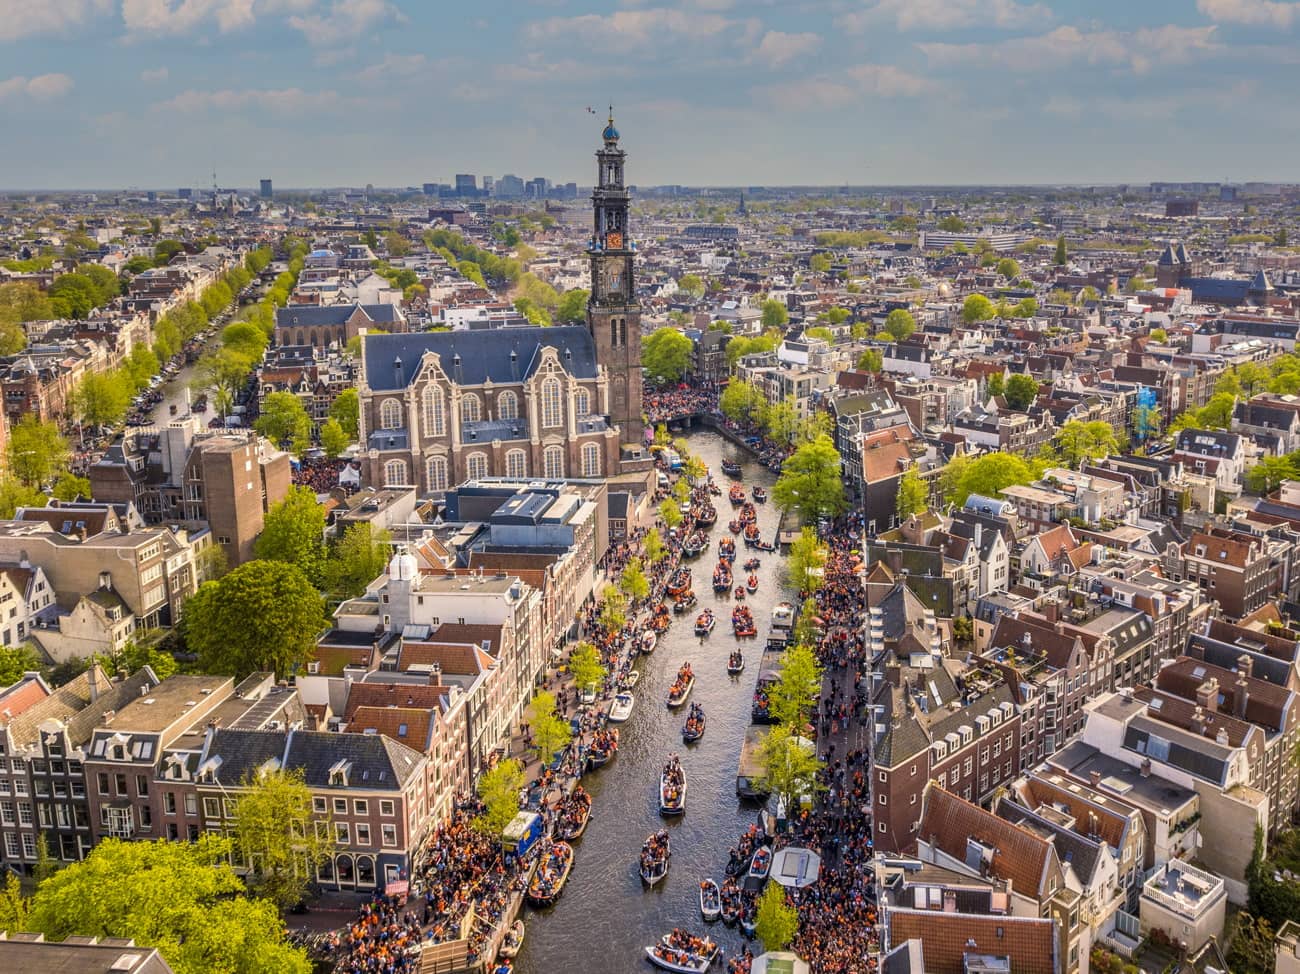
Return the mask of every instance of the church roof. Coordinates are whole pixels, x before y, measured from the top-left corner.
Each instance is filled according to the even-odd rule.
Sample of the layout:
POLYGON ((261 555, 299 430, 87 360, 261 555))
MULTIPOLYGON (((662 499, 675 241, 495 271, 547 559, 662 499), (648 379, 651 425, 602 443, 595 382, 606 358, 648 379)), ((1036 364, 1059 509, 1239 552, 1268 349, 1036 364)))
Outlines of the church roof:
POLYGON ((489 379, 497 383, 522 382, 535 370, 543 348, 549 346, 557 349, 561 362, 569 373, 580 380, 594 378, 598 372, 593 338, 584 326, 514 328, 428 333, 368 335, 364 341, 365 374, 370 388, 378 390, 392 390, 407 387, 418 370, 420 360, 426 351, 440 355, 442 368, 458 383, 466 385, 482 384, 489 379), (398 381, 395 365, 400 360, 403 377, 398 381))

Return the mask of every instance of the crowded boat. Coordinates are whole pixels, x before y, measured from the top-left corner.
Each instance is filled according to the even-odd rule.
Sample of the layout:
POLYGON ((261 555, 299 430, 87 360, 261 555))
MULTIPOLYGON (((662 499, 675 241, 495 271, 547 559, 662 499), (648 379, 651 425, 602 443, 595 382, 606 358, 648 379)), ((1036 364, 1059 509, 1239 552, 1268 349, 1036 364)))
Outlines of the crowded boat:
POLYGON ((700 938, 675 928, 671 934, 666 935, 654 946, 645 948, 647 955, 654 964, 666 970, 688 974, 703 974, 719 953, 719 946, 707 938, 700 938))
POLYGON ((712 608, 706 608, 696 619, 694 629, 695 636, 703 637, 709 635, 712 631, 716 624, 716 618, 712 608))
POLYGON ((687 743, 698 741, 704 734, 706 720, 703 707, 697 702, 692 704, 686 721, 683 727, 682 734, 683 741, 687 743))
POLYGON ((738 483, 731 485, 728 494, 728 498, 731 504, 735 507, 739 507, 746 502, 746 497, 744 487, 738 483))
POLYGON ((723 474, 729 477, 738 478, 742 476, 742 468, 739 462, 724 459, 721 462, 721 470, 723 474))
POLYGON ((752 498, 755 503, 766 503, 768 496, 768 491, 763 486, 755 485, 752 489, 752 498))
POLYGON ((668 830, 659 830, 648 836, 644 843, 640 854, 639 865, 640 876, 645 883, 652 887, 666 876, 671 856, 670 840, 668 830))
POLYGON ((732 584, 733 578, 730 566, 726 560, 720 560, 714 570, 713 575, 712 583, 715 593, 725 593, 729 591, 732 584))
POLYGON ((679 815, 684 813, 687 787, 685 775, 678 756, 674 753, 667 761, 661 774, 660 785, 660 815, 679 815))
POLYGON ((537 906, 548 906, 554 903, 562 891, 572 869, 574 855, 572 847, 567 842, 560 841, 552 843, 549 849, 542 855, 528 888, 527 895, 529 902, 537 906))
POLYGON ((752 613, 748 606, 740 605, 733 608, 732 615, 733 632, 736 637, 741 638, 755 637, 757 633, 754 623, 752 613))
POLYGON ((691 573, 689 568, 681 567, 671 576, 665 590, 669 596, 676 596, 690 590, 691 586, 691 573))
POLYGON ((669 707, 676 707, 684 703, 694 685, 695 679, 690 662, 684 662, 680 668, 668 693, 667 703, 669 707))
POLYGON ((721 537, 718 542, 719 552, 719 558, 728 562, 733 562, 736 556, 736 547, 734 539, 727 537, 721 537))
POLYGON ((604 728, 595 732, 587 751, 587 769, 593 770, 603 767, 612 759, 617 750, 619 741, 619 731, 615 728, 604 728))
POLYGON ((738 675, 744 670, 744 659, 742 653, 738 650, 733 650, 728 657, 727 671, 729 675, 738 675))

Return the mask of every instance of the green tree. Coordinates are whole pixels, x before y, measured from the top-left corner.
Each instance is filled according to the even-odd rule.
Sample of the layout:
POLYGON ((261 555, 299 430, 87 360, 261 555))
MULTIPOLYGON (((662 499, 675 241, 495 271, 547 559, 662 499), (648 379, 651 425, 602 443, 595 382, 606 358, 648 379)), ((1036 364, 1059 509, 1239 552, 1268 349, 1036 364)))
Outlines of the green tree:
POLYGON ((1150 285, 1146 278, 1137 274, 1133 274, 1128 281, 1125 290, 1131 294, 1137 294, 1149 289, 1150 285))
MULTIPOLYGON (((1004 488, 1012 485, 1029 483, 1033 478, 1033 473, 1028 463, 1018 455, 1003 453, 991 453, 969 460, 964 458, 958 468, 960 477, 951 485, 946 497, 949 502, 958 505, 963 505, 971 493, 996 498, 1004 488)), ((948 465, 953 466, 955 460, 948 465)))
POLYGON ((945 232, 954 233, 959 233, 963 231, 967 228, 966 222, 956 215, 950 215, 942 218, 938 223, 938 229, 945 232))
POLYGON ((53 496, 61 501, 68 502, 91 499, 92 489, 91 484, 88 478, 65 473, 59 476, 53 485, 52 492, 53 496))
POLYGON ((818 777, 824 763, 817 758, 814 743, 797 734, 788 724, 773 726, 764 739, 760 750, 762 788, 780 800, 791 816, 805 796, 811 797, 823 789, 818 777))
POLYGON ((0 889, 0 931, 10 934, 30 931, 30 900, 23 895, 21 882, 16 871, 9 870, 0 889))
POLYGON ((645 574, 640 559, 635 557, 629 560, 619 580, 619 588, 630 600, 635 601, 646 598, 650 591, 650 584, 645 574))
POLYGON ((608 632, 616 632, 622 629, 626 622, 627 598, 616 588, 606 589, 598 619, 604 629, 608 632))
POLYGON ((579 642, 571 654, 569 668, 575 686, 584 689, 593 689, 600 685, 607 671, 601 661, 599 653, 594 644, 584 640, 579 642))
POLYGON ((812 594, 819 590, 824 583, 824 569, 829 557, 829 547, 820 541, 815 528, 804 526, 791 544, 786 566, 790 586, 798 592, 812 594))
POLYGON ((658 564, 668 554, 658 530, 650 530, 646 536, 644 543, 645 553, 651 564, 658 564))
POLYGON ((678 290, 698 299, 704 296, 705 290, 704 284, 700 276, 692 273, 684 275, 678 279, 677 284, 678 290))
POLYGON ((661 502, 658 508, 658 513, 661 520, 670 528, 675 528, 682 523, 683 517, 677 502, 670 498, 661 502))
POLYGON ((770 712, 777 722, 797 732, 802 732, 816 706, 822 683, 822 670, 811 646, 801 643, 784 652, 777 680, 768 689, 770 712))
POLYGON ((41 885, 31 900, 29 928, 56 942, 75 935, 131 939, 143 947, 156 947, 176 974, 210 974, 216 970, 233 974, 259 974, 272 970, 285 974, 309 974, 312 968, 304 952, 286 943, 284 924, 273 902, 243 896, 244 883, 228 864, 232 841, 206 832, 196 842, 135 842, 107 839, 97 844, 84 861, 68 865, 41 885))
POLYGON ((790 395, 768 407, 765 414, 765 427, 768 438, 777 443, 788 445, 793 442, 799 423, 799 415, 794 397, 790 395))
POLYGON ((17 645, 0 647, 0 688, 11 686, 20 680, 26 672, 32 671, 37 672, 43 670, 44 666, 40 656, 30 644, 25 642, 17 645))
POLYGON ((894 309, 887 317, 883 328, 895 341, 902 342, 916 331, 916 321, 910 312, 904 309, 894 309))
POLYGON ((835 306, 826 311, 826 319, 833 325, 839 325, 847 321, 850 316, 850 312, 845 307, 835 306))
POLYGON ((1276 966, 1276 942, 1274 929, 1267 919, 1253 917, 1249 912, 1237 914, 1230 947, 1225 958, 1233 974, 1273 974, 1276 966))
POLYGON ((337 420, 331 417, 322 424, 320 431, 320 438, 321 446, 328 458, 336 458, 346 450, 350 443, 350 439, 337 420))
POLYGON ((1006 257, 997 261, 996 266, 997 273, 1008 279, 1014 279, 1019 277, 1021 272, 1020 264, 1014 258, 1006 257))
POLYGON ((236 321, 226 326, 221 333, 223 345, 252 362, 261 361, 269 339, 265 331, 258 325, 250 321, 236 321))
POLYGON ((289 443, 292 452, 299 455, 310 446, 311 420, 300 398, 292 392, 283 391, 269 394, 262 401, 261 412, 254 425, 256 430, 279 447, 289 443))
POLYGON ((48 497, 42 490, 34 486, 27 486, 13 476, 0 476, 0 519, 11 519, 19 507, 30 507, 39 508, 47 506, 48 497))
POLYGON ((363 593, 368 585, 384 572, 392 550, 391 533, 385 529, 375 530, 369 522, 361 522, 348 527, 330 549, 324 565, 323 575, 326 589, 340 599, 356 597, 363 593))
POLYGON ((1008 405, 1014 410, 1024 410, 1033 402, 1038 392, 1039 384, 1031 375, 1017 373, 1010 376, 1005 382, 1005 397, 1008 405))
POLYGON ((346 434, 352 439, 356 439, 359 433, 359 396, 355 388, 346 388, 338 394, 329 409, 329 416, 337 420, 346 434))
POLYGON ((751 422, 758 403, 763 403, 762 393, 751 383, 743 380, 736 380, 727 384, 719 399, 719 408, 724 415, 735 422, 751 422))
POLYGON ((841 460, 830 437, 821 434, 814 440, 799 447, 784 463, 781 474, 773 490, 774 500, 784 509, 796 509, 805 521, 813 521, 819 517, 839 515, 847 506, 841 474, 841 460))
POLYGON ((164 680, 178 672, 179 667, 174 657, 169 653, 158 648, 156 641, 137 642, 133 640, 124 645, 120 650, 96 655, 97 659, 108 673, 123 672, 134 673, 148 665, 160 680, 164 680))
POLYGON ((1061 235, 1058 239, 1055 249, 1053 263, 1056 266, 1065 266, 1068 262, 1065 235, 1061 235))
POLYGON ((1072 420, 1065 423, 1057 432, 1055 442, 1068 467, 1076 469, 1082 464, 1107 456, 1118 451, 1121 445, 1117 431, 1108 422, 1072 420))
POLYGON ((856 366, 858 370, 875 373, 879 373, 883 367, 883 356, 880 350, 873 348, 868 348, 862 354, 857 361, 856 366))
POLYGON ((1248 489, 1257 494, 1264 495, 1272 493, 1283 481, 1300 479, 1300 468, 1297 464, 1295 455, 1287 456, 1264 456, 1248 471, 1245 478, 1248 489))
POLYGON ((162 266, 170 262, 173 257, 187 248, 180 241, 173 239, 167 239, 158 242, 155 246, 155 262, 156 266, 162 266))
POLYGON ((783 303, 774 299, 769 299, 762 302, 761 309, 761 320, 763 328, 783 328, 789 323, 789 311, 783 303))
POLYGON ((995 309, 991 301, 985 296, 981 294, 972 294, 966 298, 963 304, 961 315, 963 323, 972 324, 988 320, 994 317, 995 309))
POLYGON ((71 456, 70 447, 54 422, 42 422, 32 414, 27 414, 11 427, 7 448, 9 471, 19 482, 28 487, 39 488, 51 483, 66 470, 71 456))
POLYGON ((667 326, 658 329, 643 343, 642 364, 650 381, 658 384, 678 382, 686 372, 689 366, 693 348, 692 340, 673 327, 667 326))
POLYGON ((125 376, 118 371, 92 372, 85 374, 72 392, 69 405, 72 416, 82 423, 91 426, 112 426, 122 421, 130 404, 132 391, 125 376))
POLYGON ((555 757, 571 740, 572 734, 570 723, 556 714, 556 706, 554 697, 549 691, 543 690, 535 696, 530 709, 530 727, 535 749, 539 759, 543 765, 549 765, 555 757))
POLYGON ((197 654, 204 672, 229 673, 242 677, 254 671, 271 671, 284 678, 313 657, 318 636, 329 626, 320 594, 298 565, 259 559, 242 564, 217 580, 204 583, 185 605, 184 625, 187 646, 197 654))
POLYGON ((778 882, 770 882, 759 897, 755 926, 755 933, 766 952, 784 951, 793 940, 798 930, 799 920, 798 910, 787 901, 785 888, 778 882))
POLYGON ((82 274, 73 273, 62 275, 54 279, 48 290, 53 310, 58 317, 66 317, 76 319, 83 319, 97 306, 99 293, 93 281, 82 274))
POLYGON ((973 640, 974 632, 972 620, 966 616, 955 616, 952 621, 952 633, 955 642, 961 645, 967 645, 973 640))
POLYGON ((1151 342, 1162 344, 1166 343, 1168 339, 1166 330, 1162 328, 1153 328, 1149 333, 1149 337, 1151 342))
POLYGON ((526 783, 524 768, 517 759, 508 758, 498 762, 495 766, 481 775, 476 785, 476 793, 485 806, 484 811, 473 820, 474 827, 484 834, 498 840, 519 812, 519 796, 526 783))
POLYGON ((810 272, 817 274, 823 274, 830 270, 832 263, 830 255, 823 253, 814 253, 809 260, 810 272))
POLYGON ((310 488, 300 485, 291 486, 283 499, 271 507, 265 516, 263 530, 254 543, 254 553, 257 558, 296 564, 313 584, 320 584, 324 574, 325 551, 324 543, 325 513, 310 488))
POLYGON ((820 326, 804 329, 804 337, 808 339, 819 339, 829 344, 834 344, 834 336, 832 332, 828 327, 820 326))
POLYGON ((263 771, 247 775, 241 783, 241 790, 235 802, 233 835, 236 849, 250 868, 248 879, 253 893, 268 900, 283 910, 302 902, 318 867, 329 859, 335 847, 332 825, 328 820, 317 822, 313 814, 313 796, 300 768, 263 771))
MULTIPOLYGON (((233 406, 238 393, 245 385, 252 368, 252 362, 246 355, 233 347, 226 346, 205 354, 195 366, 192 388, 199 392, 211 391, 214 407, 219 416, 224 418, 233 406)), ((288 393, 278 393, 275 395, 293 395, 288 393)))
POLYGON ((562 294, 554 316, 556 321, 563 324, 580 324, 586 320, 586 308, 591 294, 588 290, 579 288, 567 291, 562 294))
POLYGON ((920 514, 928 509, 928 489, 921 477, 917 468, 913 465, 905 471, 900 479, 896 500, 896 510, 902 520, 914 514, 920 514))

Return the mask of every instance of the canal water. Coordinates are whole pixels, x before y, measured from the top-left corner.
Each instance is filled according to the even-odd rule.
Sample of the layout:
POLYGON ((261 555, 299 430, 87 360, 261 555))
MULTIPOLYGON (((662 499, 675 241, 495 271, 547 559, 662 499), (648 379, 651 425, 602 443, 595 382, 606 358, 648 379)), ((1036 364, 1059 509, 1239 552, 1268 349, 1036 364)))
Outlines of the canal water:
MULTIPOLYGON (((756 483, 771 488, 776 477, 734 445, 709 431, 690 435, 690 449, 705 461, 724 494, 714 500, 720 517, 710 534, 710 551, 690 563, 701 610, 712 605, 720 620, 703 647, 693 633, 694 612, 677 617, 650 656, 641 656, 633 666, 641 672, 632 719, 620 726, 620 748, 612 764, 582 779, 593 798, 592 820, 576 845, 576 864, 559 902, 549 910, 526 910, 526 941, 514 969, 522 974, 554 974, 565 970, 590 974, 654 970, 643 949, 676 926, 713 937, 731 957, 747 943, 737 927, 703 923, 698 906, 698 882, 709 875, 722 882, 730 848, 747 826, 757 820, 759 805, 739 799, 734 790, 738 759, 750 718, 750 705, 773 605, 789 597, 781 587, 780 556, 750 551, 737 542, 736 577, 744 581, 740 565, 755 553, 762 559, 758 591, 747 596, 759 634, 755 639, 736 640, 729 627, 732 598, 715 595, 710 584, 719 537, 730 536, 725 523, 733 516, 725 491, 730 481, 720 473, 723 457, 741 462, 746 492, 756 483), (652 890, 643 887, 636 867, 641 846, 648 833, 665 826, 671 833, 672 859, 668 877, 652 890), (658 782, 665 759, 678 752, 687 776, 687 810, 679 819, 664 819, 658 815, 658 782), (697 680, 687 704, 676 710, 666 708, 667 691, 681 663, 691 662, 697 680), (680 733, 691 700, 704 706, 708 724, 700 742, 684 747, 680 733), (745 655, 746 669, 734 678, 726 673, 727 656, 739 642, 745 655)), ((763 538, 774 539, 780 511, 770 502, 756 507, 763 538)))

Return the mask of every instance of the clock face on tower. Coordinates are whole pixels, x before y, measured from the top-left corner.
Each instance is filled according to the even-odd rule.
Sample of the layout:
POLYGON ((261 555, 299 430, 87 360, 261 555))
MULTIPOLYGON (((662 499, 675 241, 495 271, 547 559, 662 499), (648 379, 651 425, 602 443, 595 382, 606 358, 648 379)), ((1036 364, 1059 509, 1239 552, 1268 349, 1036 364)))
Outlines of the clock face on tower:
POLYGON ((608 249, 621 249, 623 245, 623 237, 621 232, 613 231, 606 234, 606 244, 608 249))

